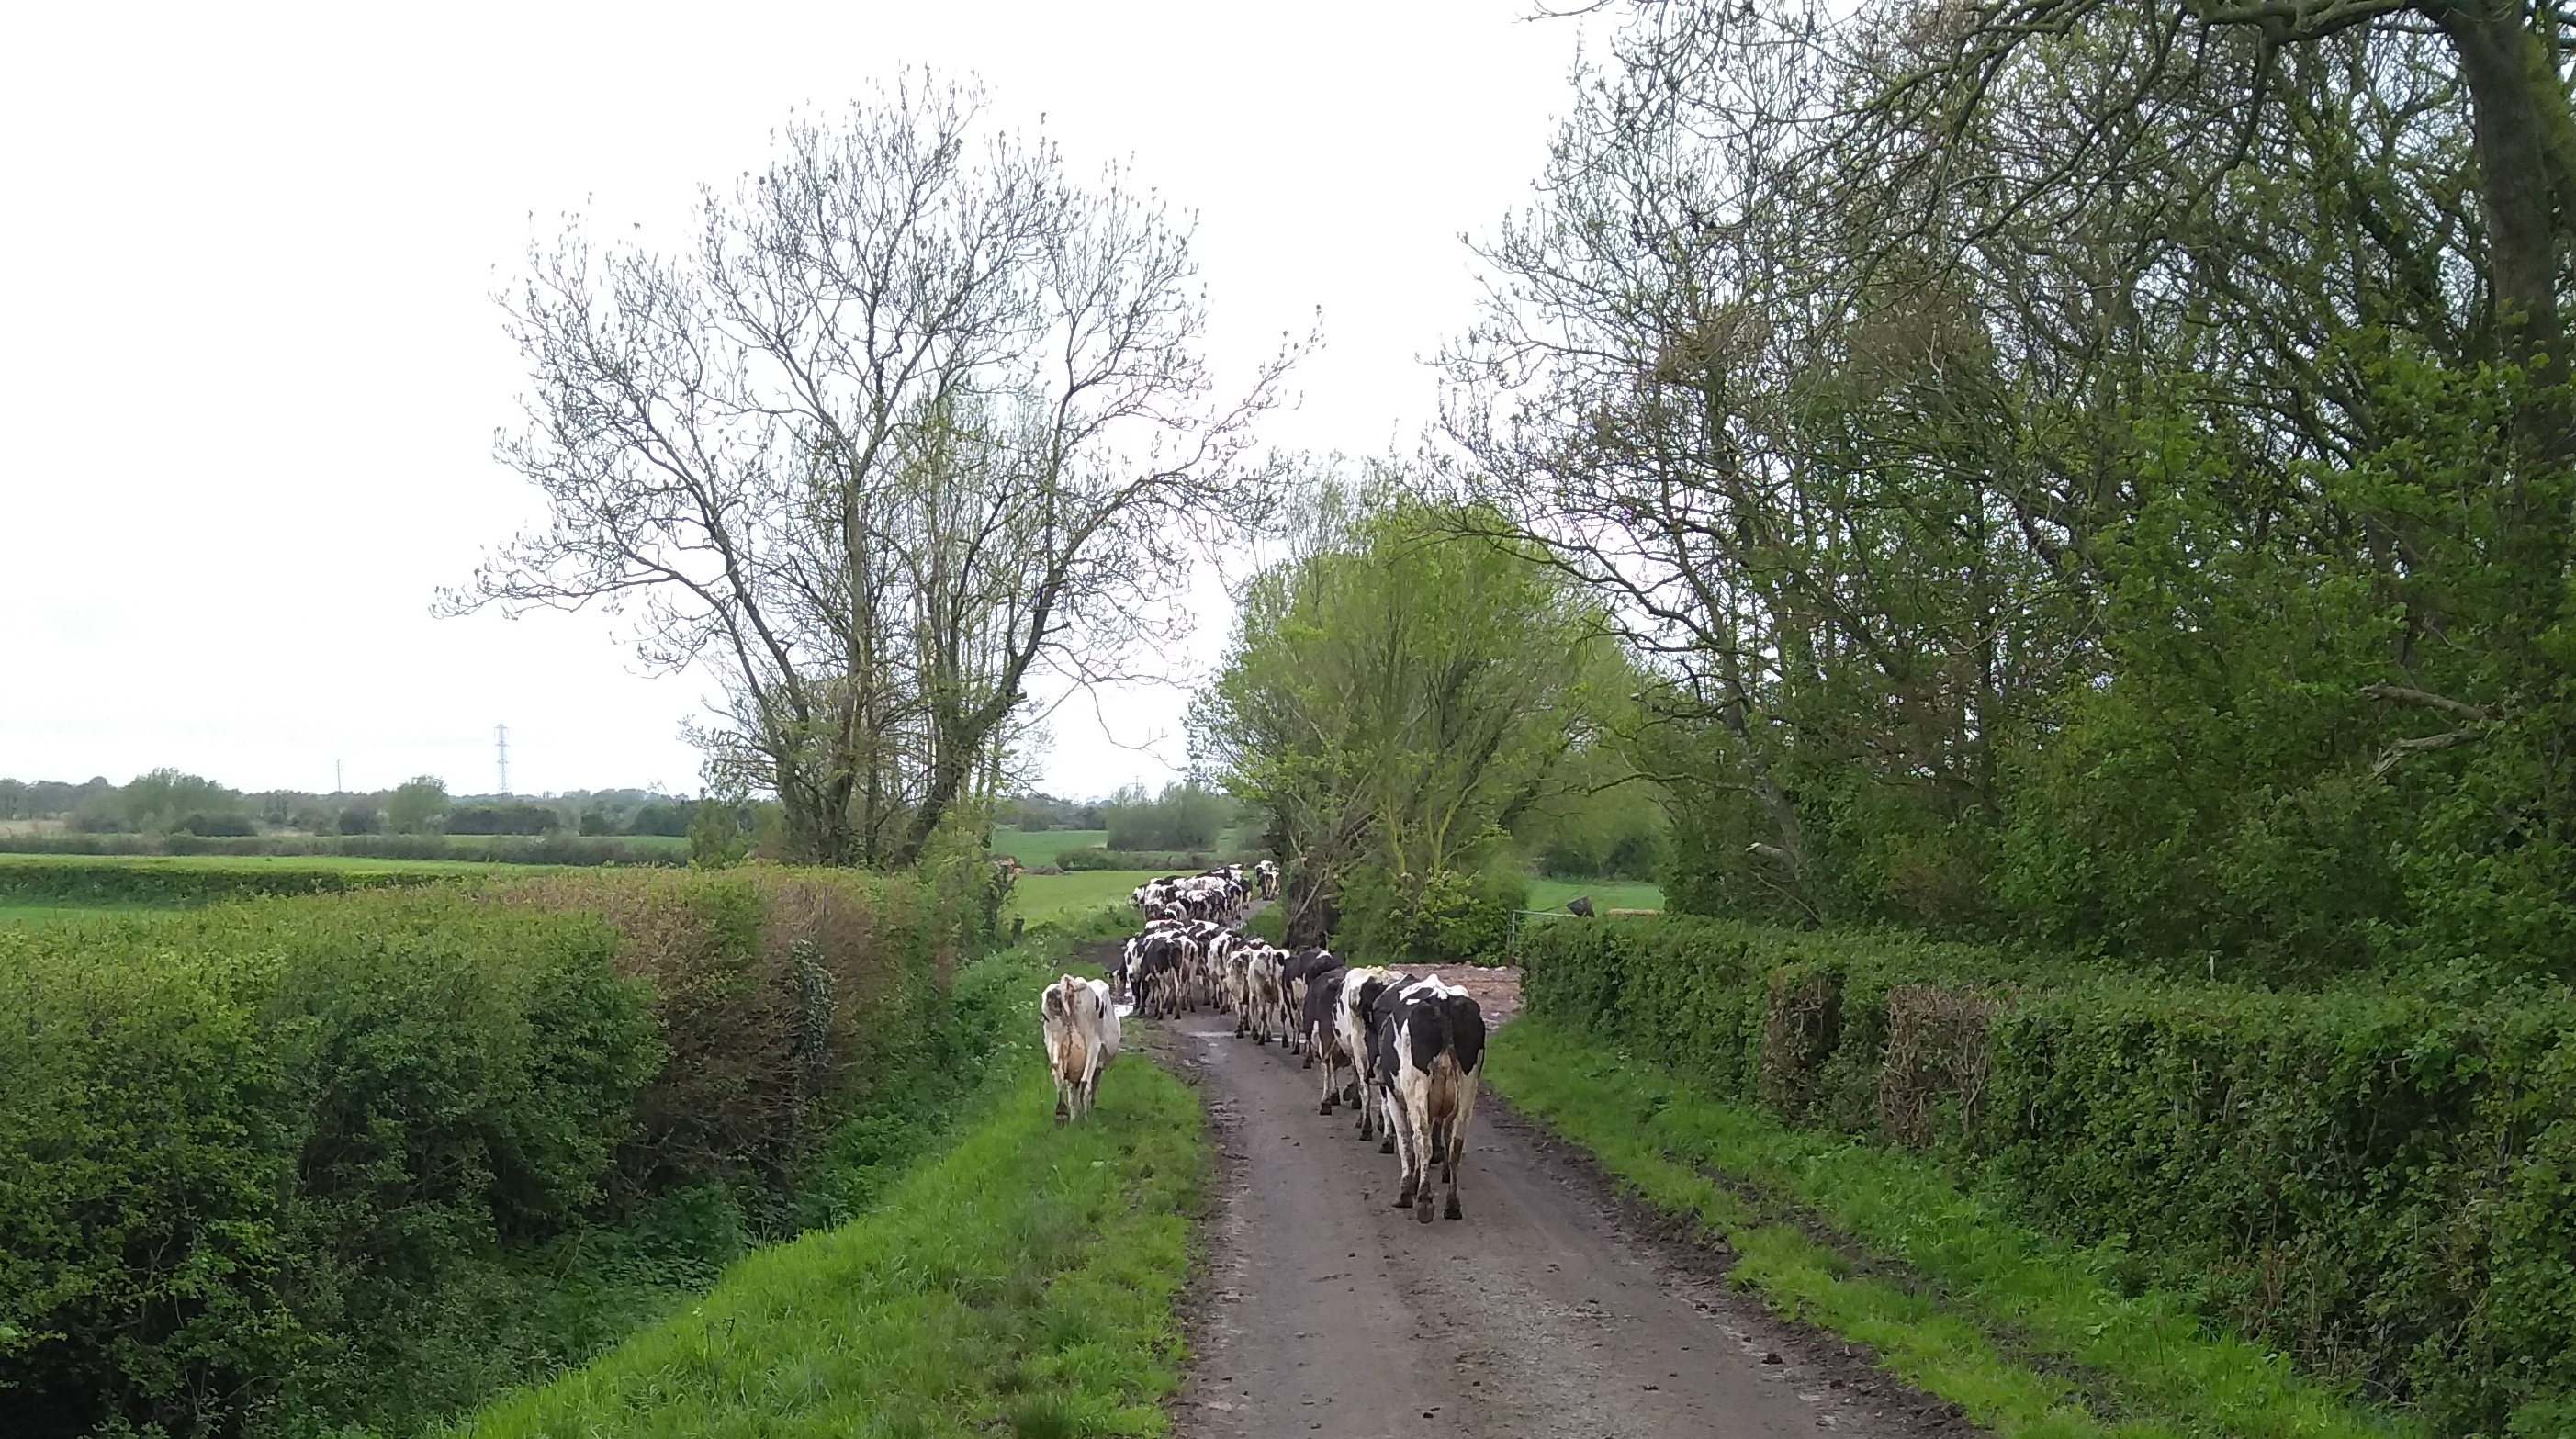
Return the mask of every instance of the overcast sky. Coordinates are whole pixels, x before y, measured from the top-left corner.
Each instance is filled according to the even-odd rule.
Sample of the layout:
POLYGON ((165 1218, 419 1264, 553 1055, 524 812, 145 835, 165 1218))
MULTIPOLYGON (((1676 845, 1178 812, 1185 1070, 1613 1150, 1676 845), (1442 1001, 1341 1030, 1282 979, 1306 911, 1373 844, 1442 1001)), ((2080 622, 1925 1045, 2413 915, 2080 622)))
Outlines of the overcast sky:
MULTIPOLYGON (((757 168, 790 109, 839 108, 872 80, 920 65, 983 77, 1000 120, 1046 126, 1083 171, 1117 158, 1198 219, 1218 364, 1240 375, 1321 310, 1325 346, 1296 376, 1301 405, 1265 425, 1269 444, 1322 451, 1411 451, 1435 404, 1426 357, 1473 319, 1474 267, 1460 235, 1486 235, 1529 198, 1584 35, 1576 21, 1528 22, 1528 0, 1352 5, 646 5, 445 4, 402 16, 380 8, 30 6, 13 12, 0 77, 0 295, 0 576, 0 777, 119 780, 165 763, 252 788, 377 788, 426 771, 464 792, 494 787, 493 726, 508 724, 514 791, 648 784, 694 791, 698 760, 678 732, 712 687, 700 676, 644 676, 609 616, 432 619, 432 591, 465 578, 484 549, 541 515, 534 490, 491 460, 493 430, 514 420, 521 377, 491 297, 567 210, 674 240, 697 184, 757 168)), ((1085 797, 1183 765, 1181 685, 1220 650, 1228 617, 1212 600, 1192 654, 1169 656, 1175 686, 1098 697, 1057 711, 1043 782, 1085 797)))

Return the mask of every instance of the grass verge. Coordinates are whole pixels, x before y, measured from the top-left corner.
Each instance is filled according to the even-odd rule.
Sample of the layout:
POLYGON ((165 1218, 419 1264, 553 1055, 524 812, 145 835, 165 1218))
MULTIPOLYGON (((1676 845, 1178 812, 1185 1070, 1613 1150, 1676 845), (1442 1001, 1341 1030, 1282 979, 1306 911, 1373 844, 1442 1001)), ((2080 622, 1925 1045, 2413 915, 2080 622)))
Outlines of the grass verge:
POLYGON ((1110 1068, 1092 1121, 1060 1127, 1052 1121, 1052 1085, 1033 1058, 958 1146, 891 1187, 875 1212, 835 1230, 762 1251, 738 1263, 701 1302, 559 1380, 493 1404, 455 1432, 483 1439, 594 1434, 840 1436, 1162 1434, 1167 1424, 1158 1402, 1177 1385, 1181 1338, 1173 1304, 1187 1273, 1187 1215, 1196 1207, 1204 1155, 1195 1096, 1139 1055, 1110 1068))
POLYGON ((1787 1128, 1754 1108, 1717 1098, 1666 1067, 1620 1054, 1587 1033, 1526 1016, 1498 1031, 1484 1067, 1490 1084, 1518 1108, 1591 1151, 1612 1174, 1658 1208, 1695 1219, 1740 1254, 1730 1277, 1781 1312, 1872 1346, 1888 1367, 2001 1435, 2049 1439, 2245 1436, 2249 1439, 2377 1439, 2422 1433, 2420 1428, 2292 1372, 2285 1359, 2235 1337, 2208 1335, 2180 1298, 2155 1291, 2127 1297, 2103 1280, 2096 1256, 2047 1241, 1959 1188, 1931 1161, 1840 1138, 1787 1128))

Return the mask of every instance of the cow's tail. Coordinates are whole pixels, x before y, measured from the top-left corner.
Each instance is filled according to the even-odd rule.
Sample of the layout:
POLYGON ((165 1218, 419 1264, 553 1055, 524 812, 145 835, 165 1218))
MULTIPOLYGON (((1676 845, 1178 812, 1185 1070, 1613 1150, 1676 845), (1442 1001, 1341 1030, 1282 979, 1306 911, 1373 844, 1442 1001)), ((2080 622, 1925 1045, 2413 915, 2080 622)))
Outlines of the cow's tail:
POLYGON ((1435 1003, 1425 1007, 1437 1016, 1438 1047, 1429 1069, 1426 1101, 1432 1119, 1444 1122, 1452 1118, 1460 1109, 1464 1079, 1456 1053, 1456 1038, 1453 1019, 1446 1003, 1435 1003))

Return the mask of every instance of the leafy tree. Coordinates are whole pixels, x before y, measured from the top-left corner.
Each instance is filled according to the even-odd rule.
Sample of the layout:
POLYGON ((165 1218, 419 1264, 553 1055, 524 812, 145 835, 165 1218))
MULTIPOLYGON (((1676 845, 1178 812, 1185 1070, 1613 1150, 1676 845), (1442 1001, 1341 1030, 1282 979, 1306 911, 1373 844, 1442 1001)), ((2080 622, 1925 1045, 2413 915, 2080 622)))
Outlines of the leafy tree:
POLYGON ((2464 980, 2566 973, 2576 948, 2576 754, 2564 746, 2571 665, 2563 263, 2576 170, 2558 14, 2438 3, 2214 8, 2143 0, 2041 0, 2013 6, 1892 5, 1830 16, 1795 5, 1670 4, 1616 40, 1613 68, 1581 91, 1536 207, 1489 248, 1493 302, 1453 354, 1446 426, 1497 538, 1521 537, 1591 592, 1651 673, 1645 715, 1622 743, 1672 800, 1673 900, 1702 911, 1998 930, 2102 952, 2300 980, 2397 959, 2464 980))
POLYGON ((417 834, 430 832, 448 808, 448 796, 443 779, 422 774, 393 789, 384 800, 383 813, 386 827, 396 834, 417 834))
POLYGON ((1258 575, 1245 596, 1225 668, 1192 708, 1193 751, 1235 792, 1272 816, 1271 843, 1287 864, 1288 934, 1299 943, 1321 942, 1348 914, 1356 947, 1373 954, 1434 953, 1476 927, 1469 915, 1513 906, 1509 866, 1484 881, 1516 815, 1547 791, 1559 760, 1592 739, 1591 689, 1626 678, 1589 605, 1527 546, 1456 537, 1459 516, 1412 502, 1385 499, 1356 506, 1327 488, 1299 554, 1258 575))
POLYGON ((1159 795, 1149 799, 1141 785, 1126 786, 1099 808, 1107 832, 1107 849, 1139 851, 1207 850, 1214 846, 1225 826, 1230 806, 1222 796, 1193 782, 1166 785, 1159 795))

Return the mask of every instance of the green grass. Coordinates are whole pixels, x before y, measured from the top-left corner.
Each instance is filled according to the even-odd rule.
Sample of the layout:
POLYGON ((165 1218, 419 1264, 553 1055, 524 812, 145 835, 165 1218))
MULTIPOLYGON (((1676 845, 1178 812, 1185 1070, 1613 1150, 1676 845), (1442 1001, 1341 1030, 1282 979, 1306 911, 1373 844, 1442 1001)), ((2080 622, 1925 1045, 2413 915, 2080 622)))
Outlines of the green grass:
POLYGON ((1130 903, 1132 892, 1144 880, 1155 877, 1155 871, 1079 871, 1053 875, 1020 875, 1015 882, 1009 912, 1027 920, 1032 925, 1068 918, 1085 911, 1130 903))
POLYGON ((1627 881, 1571 880, 1541 878, 1531 881, 1529 909, 1544 910, 1558 908, 1579 895, 1590 894, 1597 910, 1627 909, 1660 910, 1664 907, 1660 888, 1651 883, 1627 881))
POLYGON ((1933 1162, 1836 1136, 1789 1129, 1754 1108, 1716 1098, 1667 1068, 1615 1053, 1588 1035, 1527 1016, 1501 1029, 1487 1052, 1486 1077, 1513 1104, 1591 1150, 1612 1173, 1662 1209, 1694 1217, 1740 1253, 1731 1277, 1781 1311, 1877 1348, 1882 1362, 1999 1434, 2044 1439, 2245 1436, 2250 1439, 2375 1439, 2423 1431, 2292 1372, 2284 1358, 2232 1336, 2205 1335, 2183 1298, 2154 1291, 2128 1298, 2103 1281, 2093 1255, 2048 1241, 1957 1188, 1933 1162), (1794 1214, 1825 1228, 1831 1247, 1786 1217, 1794 1214), (1847 1247, 1885 1263, 1855 1265, 1847 1247))
POLYGON ((1012 856, 1025 866, 1053 866, 1062 850, 1076 848, 1098 848, 1105 845, 1108 833, 1104 830, 1087 831, 1055 830, 1026 832, 1007 828, 997 828, 992 833, 989 853, 1012 856))
POLYGON ((874 1212, 841 1228, 763 1251, 738 1263, 701 1302, 554 1382, 497 1401, 454 1432, 486 1439, 544 1436, 905 1436, 1162 1434, 1168 1425, 1159 1403, 1177 1385, 1182 1339, 1173 1304, 1187 1272, 1187 1216, 1196 1210, 1205 1154, 1197 1103, 1188 1088, 1137 1055, 1110 1067, 1092 1120, 1062 1127, 1052 1122, 1052 1088, 1029 1043, 1027 1066, 956 1148, 896 1185, 874 1212))

